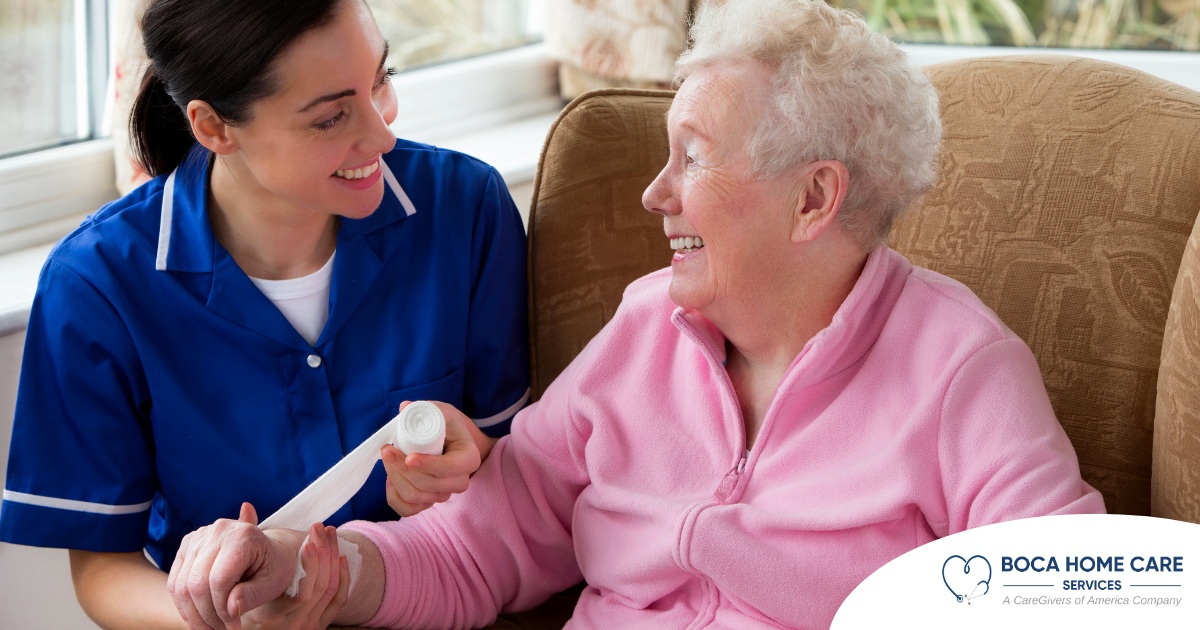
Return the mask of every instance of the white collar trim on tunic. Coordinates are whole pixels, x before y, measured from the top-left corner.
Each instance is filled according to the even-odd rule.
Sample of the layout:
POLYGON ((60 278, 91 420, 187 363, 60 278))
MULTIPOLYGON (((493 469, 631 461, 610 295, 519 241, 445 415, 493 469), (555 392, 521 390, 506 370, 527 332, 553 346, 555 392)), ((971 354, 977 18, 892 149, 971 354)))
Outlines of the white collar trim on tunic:
MULTIPOLYGON (((160 271, 167 269, 167 262, 169 253, 174 201, 175 182, 178 169, 177 167, 168 177, 164 185, 162 201, 155 268, 160 271)), ((381 155, 380 162, 385 182, 402 206, 407 216, 411 216, 416 213, 415 206, 381 155)))

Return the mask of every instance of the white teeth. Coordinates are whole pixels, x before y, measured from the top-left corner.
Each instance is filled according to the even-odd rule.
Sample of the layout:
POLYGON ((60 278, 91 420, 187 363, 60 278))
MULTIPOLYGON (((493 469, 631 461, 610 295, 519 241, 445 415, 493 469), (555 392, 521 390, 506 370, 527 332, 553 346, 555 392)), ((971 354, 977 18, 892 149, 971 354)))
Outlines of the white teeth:
POLYGON ((351 180, 364 178, 371 175, 378 170, 379 166, 379 160, 364 168, 339 170, 335 171, 335 175, 342 178, 351 180))
POLYGON ((671 248, 676 250, 693 251, 702 247, 705 246, 701 237, 687 237, 670 238, 670 244, 671 248))

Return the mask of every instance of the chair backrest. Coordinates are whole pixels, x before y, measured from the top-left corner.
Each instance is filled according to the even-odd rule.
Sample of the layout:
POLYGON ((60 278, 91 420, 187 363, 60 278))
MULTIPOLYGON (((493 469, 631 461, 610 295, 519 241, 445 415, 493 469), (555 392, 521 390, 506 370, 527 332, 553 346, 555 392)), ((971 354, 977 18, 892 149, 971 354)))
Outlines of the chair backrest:
POLYGON ((614 314, 626 286, 638 277, 669 265, 672 254, 663 229, 662 218, 643 209, 640 196, 666 162, 668 153, 665 119, 674 92, 618 89, 592 91, 575 99, 564 109, 549 131, 539 163, 529 218, 529 303, 533 396, 535 400, 614 314))
MULTIPOLYGON (((972 59, 931 67, 928 71, 940 93, 945 139, 938 187, 897 225, 891 245, 914 262, 965 282, 1031 347, 1039 360, 1054 409, 1078 452, 1083 476, 1103 493, 1110 512, 1149 514, 1155 408, 1164 326, 1185 245, 1200 209, 1200 94, 1120 66, 1065 56, 972 59)), ((672 93, 606 89, 583 95, 566 108, 547 137, 538 173, 530 222, 530 306, 534 393, 536 397, 614 313, 625 284, 670 262, 660 218, 641 209, 640 195, 667 159, 665 121, 672 93)), ((1200 523, 1200 376, 1200 307, 1178 318, 1179 365, 1171 391, 1173 419, 1161 421, 1181 443, 1160 444, 1164 465, 1155 464, 1156 514, 1200 523)), ((1200 285, 1190 297, 1200 299, 1200 285)))
POLYGON ((940 93, 944 134, 941 177, 937 188, 896 226, 890 244, 913 262, 965 282, 1030 346, 1038 359, 1054 409, 1077 450, 1083 476, 1104 494, 1109 512, 1149 515, 1155 402, 1164 326, 1184 247, 1200 209, 1200 94, 1122 66, 1093 60, 1054 55, 977 59, 930 66, 927 70, 940 93))

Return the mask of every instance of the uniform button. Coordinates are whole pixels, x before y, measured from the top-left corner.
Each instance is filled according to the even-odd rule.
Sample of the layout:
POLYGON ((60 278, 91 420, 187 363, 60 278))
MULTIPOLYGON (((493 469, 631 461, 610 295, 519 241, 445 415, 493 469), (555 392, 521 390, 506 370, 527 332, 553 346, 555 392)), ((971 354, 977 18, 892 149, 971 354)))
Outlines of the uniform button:
POLYGON ((321 357, 315 354, 310 354, 307 358, 307 363, 309 367, 314 368, 319 367, 322 363, 321 357))

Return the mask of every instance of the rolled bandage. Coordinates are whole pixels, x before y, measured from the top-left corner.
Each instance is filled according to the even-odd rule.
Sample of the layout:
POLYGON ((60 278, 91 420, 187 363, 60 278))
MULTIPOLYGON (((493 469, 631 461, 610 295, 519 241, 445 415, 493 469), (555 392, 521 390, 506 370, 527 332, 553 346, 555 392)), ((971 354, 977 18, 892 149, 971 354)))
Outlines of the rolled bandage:
MULTIPOLYGON (((391 443, 406 454, 416 453, 438 455, 443 451, 445 435, 445 420, 440 411, 432 402, 417 401, 409 404, 405 409, 263 522, 259 528, 282 528, 305 530, 314 523, 323 523, 356 494, 366 481, 379 458, 381 447, 391 443)), ((351 590, 356 580, 360 561, 356 546, 339 538, 339 553, 346 556, 350 566, 351 590)), ((296 574, 287 594, 294 597, 298 590, 299 581, 305 576, 298 553, 296 574)))
POLYGON ((393 445, 406 454, 421 454, 438 455, 442 454, 446 430, 445 419, 436 405, 427 401, 419 401, 409 404, 396 418, 396 435, 393 445))

